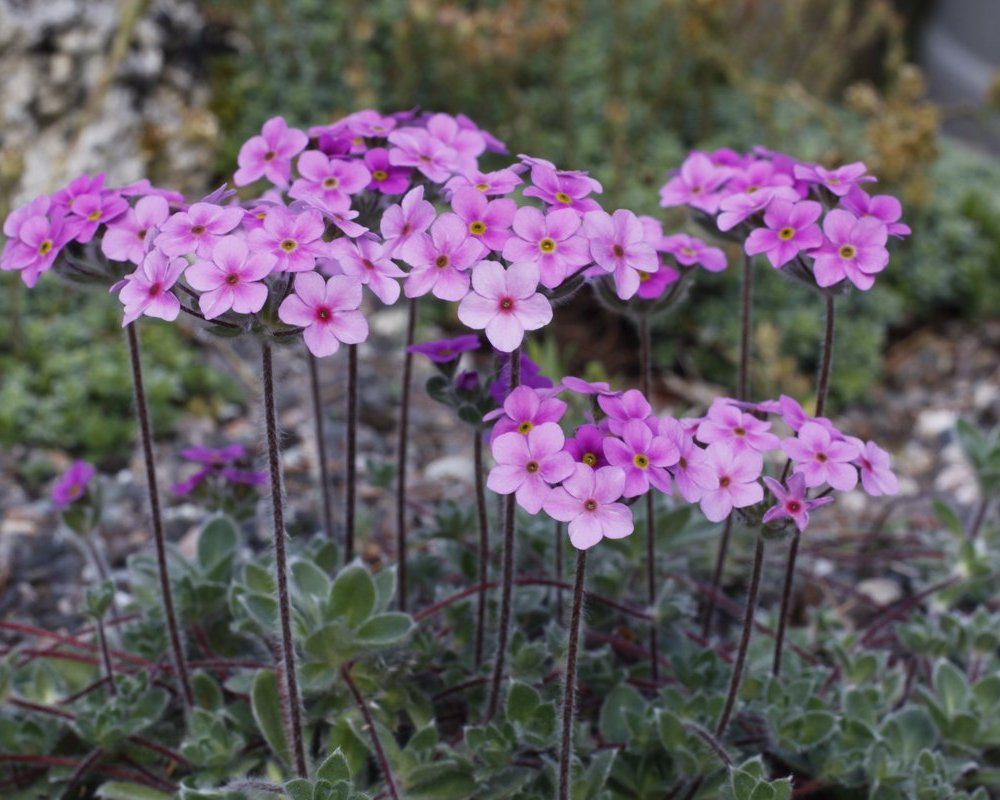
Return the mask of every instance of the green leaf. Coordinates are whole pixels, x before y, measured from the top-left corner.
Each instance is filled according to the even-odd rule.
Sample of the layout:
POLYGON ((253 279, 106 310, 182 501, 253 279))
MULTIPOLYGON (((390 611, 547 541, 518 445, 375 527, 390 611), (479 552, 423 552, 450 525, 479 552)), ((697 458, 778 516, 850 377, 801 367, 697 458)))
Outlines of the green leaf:
POLYGON ((191 682, 196 704, 200 707, 209 710, 217 710, 223 707, 224 696, 219 685, 211 675, 203 671, 197 671, 192 675, 191 682))
POLYGON ((798 736, 799 743, 808 746, 817 744, 827 738, 833 731, 836 724, 836 718, 832 713, 817 710, 808 712, 801 718, 798 736))
POLYGON ((97 791, 97 796, 103 800, 172 800, 173 795, 142 785, 126 782, 116 781, 103 784, 97 791))
POLYGON ((950 504, 936 498, 932 503, 933 508, 940 522, 953 534, 958 537, 964 537, 964 529, 960 518, 955 510, 950 504))
POLYGON ((379 612, 385 611, 389 606, 395 594, 397 582, 397 570, 395 565, 381 569, 372 576, 375 584, 377 599, 374 611, 379 612))
POLYGON ((343 617, 350 627, 357 627, 373 613, 376 600, 376 591, 375 584, 369 572, 361 565, 350 565, 341 571, 336 577, 331 588, 327 605, 327 615, 334 617, 343 617))
POLYGON ((310 562, 300 559, 295 559, 291 565, 291 571, 294 582, 298 590, 306 595, 325 600, 330 590, 330 580, 320 569, 310 562))
POLYGON ((368 647, 388 646, 398 643, 408 636, 413 627, 412 618, 407 614, 396 612, 387 612, 371 617, 356 631, 356 641, 361 645, 368 647))
POLYGON ((507 694, 506 711, 508 719, 523 724, 528 723, 540 702, 540 696, 534 688, 524 683, 515 681, 511 685, 507 694))
POLYGON ((602 795, 613 766, 617 751, 613 749, 605 749, 599 751, 595 754, 580 781, 574 781, 574 796, 578 787, 582 783, 584 790, 582 796, 583 800, 595 800, 602 795))
POLYGON ((244 593, 238 597, 238 602, 251 620, 264 631, 271 631, 276 627, 277 621, 278 605, 274 597, 255 593, 244 593))
POLYGON ((464 800, 475 796, 477 784, 472 775, 469 767, 456 763, 437 763, 423 765, 413 770, 410 776, 411 783, 405 793, 406 800, 464 800))
POLYGON ((272 670, 261 670, 256 675, 251 694, 253 715, 259 729, 276 757, 286 765, 291 765, 291 753, 284 724, 280 698, 280 690, 276 673, 272 670))
POLYGON ((346 758, 340 748, 336 748, 323 762, 318 768, 316 772, 317 778, 335 783, 341 780, 351 781, 352 774, 346 758))
POLYGON ((996 707, 1000 700, 1000 675, 994 674, 985 677, 977 682, 972 690, 977 704, 982 710, 991 710, 996 707))
POLYGON ((882 726, 882 732, 896 757, 901 759, 906 763, 913 761, 923 749, 932 748, 937 739, 937 730, 928 712, 921 707, 909 706, 890 716, 882 726))
POLYGON ((301 778, 297 778, 288 781, 284 784, 284 788, 290 800, 313 800, 313 785, 311 781, 301 778))
POLYGON ((945 715, 950 719, 957 713, 966 707, 970 691, 965 675, 947 660, 942 659, 935 667, 933 678, 933 684, 945 715))
POLYGON ((220 515, 209 519, 201 529, 197 542, 197 561, 204 571, 209 571, 226 561, 235 557, 240 543, 240 534, 235 522, 227 516, 220 515))
POLYGON ((626 721, 626 714, 630 712, 641 716, 649 704, 634 687, 626 684, 618 684, 606 697, 600 712, 599 726, 603 737, 609 742, 619 742, 626 741, 629 736, 629 731, 626 721))

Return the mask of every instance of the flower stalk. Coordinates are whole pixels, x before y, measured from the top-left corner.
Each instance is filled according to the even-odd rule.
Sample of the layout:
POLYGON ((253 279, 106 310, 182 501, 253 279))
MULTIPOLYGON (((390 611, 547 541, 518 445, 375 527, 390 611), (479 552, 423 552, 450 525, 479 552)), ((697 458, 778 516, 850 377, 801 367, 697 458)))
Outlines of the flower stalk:
POLYGON ((577 554, 576 566, 568 641, 562 712, 562 723, 559 767, 558 800, 568 800, 570 796, 570 764, 572 752, 572 739, 575 714, 577 660, 579 643, 580 626, 584 596, 585 573, 587 550, 579 550, 577 554))
POLYGON ((358 356, 357 345, 351 344, 347 346, 348 362, 347 407, 345 517, 344 544, 344 563, 348 563, 354 558, 356 525, 357 469, 358 395, 358 356))
POLYGON ((414 343, 417 318, 417 300, 414 298, 409 300, 406 339, 404 351, 399 432, 397 451, 397 491, 396 502, 398 581, 397 585, 398 605, 400 611, 407 611, 407 513, 406 509, 407 497, 407 466, 409 435, 409 410, 411 392, 413 355, 409 349, 414 343))
POLYGON ((334 533, 332 518, 332 503, 330 493, 330 484, 328 470, 328 461, 326 448, 324 416, 319 377, 318 360, 312 353, 308 353, 307 359, 309 367, 310 383, 314 420, 315 441, 319 468, 323 521, 325 533, 329 537, 333 537, 334 533))

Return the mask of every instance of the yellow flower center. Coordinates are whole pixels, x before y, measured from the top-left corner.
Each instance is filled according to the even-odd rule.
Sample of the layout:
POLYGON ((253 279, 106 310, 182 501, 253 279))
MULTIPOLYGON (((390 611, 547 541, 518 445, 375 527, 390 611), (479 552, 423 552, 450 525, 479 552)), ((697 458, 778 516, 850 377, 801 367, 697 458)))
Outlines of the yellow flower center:
POLYGON ((38 253, 43 256, 48 254, 53 249, 54 245, 53 240, 49 239, 44 239, 39 245, 38 249, 38 253))
POLYGON ((645 271, 639 270, 638 275, 641 283, 650 280, 651 274, 645 271))
POLYGON ((541 468, 537 461, 531 460, 526 463, 525 468, 527 472, 532 474, 536 472, 541 468))
POLYGON ((324 187, 330 189, 335 188, 338 184, 338 179, 332 176, 324 179, 323 184, 324 187))
POLYGON ((555 194, 555 197, 558 202, 564 204, 569 204, 572 202, 572 198, 566 193, 561 191, 555 194))
POLYGON ((385 180, 388 176, 387 171, 380 169, 375 169, 372 174, 374 179, 380 181, 385 180))
POLYGON ((297 246, 297 243, 294 239, 287 238, 282 240, 280 244, 281 249, 289 253, 295 250, 297 246))
POLYGON ((95 221, 101 218, 103 212, 99 209, 95 209, 95 210, 91 212, 86 216, 89 221, 95 221))
POLYGON ((591 452, 587 452, 583 454, 581 460, 582 462, 592 467, 597 464, 598 459, 595 453, 591 452))
POLYGON ((470 222, 468 228, 473 235, 480 235, 486 232, 488 226, 481 220, 475 220, 470 222))
POLYGON ((545 253, 551 253, 555 251, 557 247, 555 240, 549 237, 541 239, 538 246, 541 251, 545 253))
POLYGON ((853 245, 845 244, 840 247, 838 252, 841 258, 847 260, 853 259, 856 255, 856 249, 853 245))
POLYGON ((474 184, 474 186, 477 190, 485 192, 489 189, 489 184, 482 182, 474 184))
POLYGON ((778 234, 778 238, 784 241, 791 239, 795 234, 795 229, 789 226, 785 226, 779 230, 778 234))
POLYGON ((517 429, 519 433, 526 434, 532 430, 534 426, 532 420, 524 420, 518 425, 517 429))
POLYGON ((649 460, 648 456, 642 453, 638 453, 634 455, 633 460, 634 465, 641 469, 646 469, 649 465, 649 460))

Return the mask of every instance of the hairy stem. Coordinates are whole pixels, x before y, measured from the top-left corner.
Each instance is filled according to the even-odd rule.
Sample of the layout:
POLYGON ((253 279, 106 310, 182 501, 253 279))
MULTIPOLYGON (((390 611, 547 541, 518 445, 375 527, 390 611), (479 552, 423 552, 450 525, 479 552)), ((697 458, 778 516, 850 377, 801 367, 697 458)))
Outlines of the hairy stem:
POLYGON ((409 309, 403 367, 398 445, 397 446, 397 495, 396 499, 397 525, 397 557, 398 563, 397 582, 398 606, 401 611, 407 611, 407 546, 406 479, 409 436, 409 410, 411 387, 413 354, 408 349, 414 342, 417 317, 417 298, 412 298, 409 302, 409 309))
MULTIPOLYGON (((498 708, 502 680, 504 672, 510 625, 513 585, 516 509, 515 494, 505 495, 503 522, 504 529, 501 586, 501 596, 497 648, 486 715, 486 722, 492 719, 498 708)), ((510 361, 511 370, 510 389, 512 392, 520 383, 520 347, 511 352, 510 361)))
POLYGON ((185 708, 193 707, 194 701, 174 604, 167 559, 165 534, 163 528, 153 448, 152 433, 144 385, 139 342, 134 321, 126 326, 134 388, 136 410, 145 464, 148 492, 162 603, 171 651, 185 708))
POLYGON ((835 304, 834 297, 827 294, 824 298, 825 306, 825 321, 823 345, 817 381, 817 392, 815 416, 823 416, 829 390, 835 335, 835 304))
MULTIPOLYGON (((554 529, 554 559, 555 563, 554 576, 554 580, 558 583, 562 583, 563 569, 563 540, 565 533, 562 522, 556 522, 554 529)), ((564 618, 562 593, 557 586, 556 595, 556 619, 559 624, 563 624, 563 616, 564 618)))
POLYGON ((710 635, 716 606, 716 600, 717 592, 721 584, 722 576, 730 542, 733 519, 731 515, 726 518, 724 522, 711 583, 712 590, 708 595, 707 605, 704 614, 702 628, 702 636, 707 639, 710 635))
POLYGON ((572 751, 572 737, 575 712, 577 659, 584 593, 586 558, 586 550, 579 550, 577 556, 568 642, 562 711, 562 725, 559 769, 558 800, 568 800, 570 796, 570 763, 572 751))
POLYGON ((328 537, 334 537, 334 532, 332 517, 332 506, 328 468, 328 464, 324 428, 324 418, 320 387, 318 364, 318 359, 310 352, 308 356, 314 423, 315 442, 319 467, 323 520, 325 532, 328 537))
MULTIPOLYGON (((646 494, 646 576, 647 602, 650 608, 654 607, 656 596, 655 521, 655 505, 652 486, 646 494)), ((641 315, 638 322, 640 345, 640 387, 642 393, 649 401, 652 385, 651 337, 648 316, 641 315)), ((657 659, 658 649, 656 624, 654 619, 649 628, 649 641, 651 676, 654 683, 658 682, 659 674, 657 659)))
POLYGON ((783 653, 783 646, 787 625, 793 587, 795 566, 801 537, 798 531, 796 531, 789 546, 786 564, 779 617, 775 640, 772 668, 772 674, 776 677, 780 675, 783 653))
POLYGON ((103 754, 103 748, 97 747, 88 754, 79 764, 69 778, 65 789, 62 796, 63 800, 68 800, 74 796, 76 787, 79 782, 93 766, 103 754))
POLYGON ((485 490, 485 481, 483 459, 483 431, 477 427, 473 430, 475 484, 479 531, 478 554, 478 579, 481 589, 478 596, 476 633, 474 649, 475 655, 475 664, 477 668, 481 665, 483 655, 487 601, 487 588, 489 565, 489 532, 485 490))
POLYGON ((291 620, 291 605, 288 587, 288 571, 283 513, 282 476, 275 405, 271 344, 262 340, 262 365, 263 395, 273 518, 273 538, 279 611, 280 635, 280 655, 282 662, 289 713, 290 731, 296 772, 299 777, 307 777, 307 771, 301 721, 301 706, 295 664, 295 656, 291 620))
POLYGON ((347 664, 341 667, 341 674, 353 697, 356 704, 364 719, 369 731, 378 762, 384 776, 390 796, 395 800, 399 800, 399 796, 392 773, 371 714, 360 692, 351 675, 351 664, 347 664))
POLYGON ((358 354, 357 345, 348 345, 347 418, 346 459, 346 486, 345 509, 344 552, 345 563, 350 562, 354 556, 355 545, 357 480, 356 470, 358 421, 358 354))

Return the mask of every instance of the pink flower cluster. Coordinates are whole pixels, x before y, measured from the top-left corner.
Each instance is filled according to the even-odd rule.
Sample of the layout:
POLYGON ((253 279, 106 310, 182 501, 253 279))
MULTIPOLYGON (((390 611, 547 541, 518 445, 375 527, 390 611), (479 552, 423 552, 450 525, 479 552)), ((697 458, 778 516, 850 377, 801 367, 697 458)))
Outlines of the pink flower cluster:
POLYGON ((692 152, 659 192, 662 207, 685 205, 713 219, 720 231, 736 231, 744 240, 744 251, 749 255, 764 254, 775 268, 788 268, 824 288, 847 281, 864 291, 873 287, 875 276, 889 264, 888 236, 905 237, 911 230, 900 221, 902 213, 900 201, 892 195, 870 195, 862 185, 876 181, 861 161, 829 170, 817 164, 800 162, 784 154, 758 148, 743 155, 728 149, 692 152))

